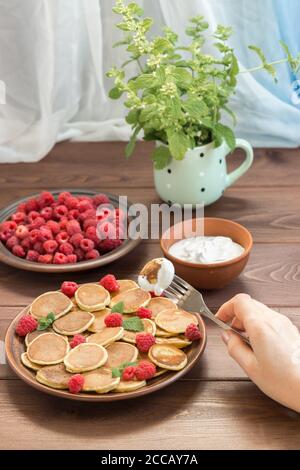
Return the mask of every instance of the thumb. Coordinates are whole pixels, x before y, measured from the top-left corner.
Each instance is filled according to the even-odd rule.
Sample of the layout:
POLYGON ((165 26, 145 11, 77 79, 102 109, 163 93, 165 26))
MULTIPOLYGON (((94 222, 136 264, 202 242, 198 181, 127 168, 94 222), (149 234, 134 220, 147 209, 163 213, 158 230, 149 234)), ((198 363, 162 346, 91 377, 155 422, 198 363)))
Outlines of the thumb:
POLYGON ((235 360, 251 379, 255 371, 256 365, 256 359, 254 353, 248 345, 237 335, 230 331, 222 331, 222 338, 227 347, 229 355, 235 360))

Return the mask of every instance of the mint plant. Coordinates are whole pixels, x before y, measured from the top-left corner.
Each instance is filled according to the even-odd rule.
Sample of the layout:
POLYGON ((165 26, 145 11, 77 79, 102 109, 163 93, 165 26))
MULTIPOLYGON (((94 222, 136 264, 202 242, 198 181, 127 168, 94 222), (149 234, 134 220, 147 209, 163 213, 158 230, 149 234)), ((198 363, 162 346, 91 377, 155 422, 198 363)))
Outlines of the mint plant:
POLYGON ((108 95, 113 99, 118 99, 124 94, 126 98, 124 104, 129 110, 125 120, 132 126, 132 136, 126 148, 126 156, 129 157, 133 152, 138 135, 143 129, 145 141, 154 140, 164 143, 154 150, 152 156, 156 169, 162 169, 167 165, 172 157, 179 160, 183 159, 187 150, 213 141, 217 148, 225 140, 230 150, 235 149, 235 136, 232 128, 222 124, 222 112, 230 114, 234 125, 236 119, 227 102, 235 91, 238 73, 251 72, 263 69, 276 79, 275 65, 288 62, 295 73, 300 69, 300 55, 293 57, 285 43, 281 42, 286 58, 269 63, 261 49, 253 45, 248 47, 260 58, 260 65, 251 69, 240 71, 237 58, 228 41, 233 32, 231 27, 219 25, 213 35, 214 45, 217 52, 216 56, 204 54, 202 49, 205 42, 204 32, 210 27, 202 15, 191 19, 185 33, 190 37, 189 46, 179 46, 177 34, 165 26, 161 36, 151 37, 150 31, 153 23, 152 18, 143 18, 143 10, 134 2, 126 5, 123 0, 117 0, 113 11, 122 17, 122 21, 116 25, 124 34, 124 39, 114 46, 125 46, 130 58, 119 69, 113 68, 106 74, 114 80, 114 86, 108 95), (137 76, 127 77, 126 66, 133 61, 137 62, 140 72, 137 76))

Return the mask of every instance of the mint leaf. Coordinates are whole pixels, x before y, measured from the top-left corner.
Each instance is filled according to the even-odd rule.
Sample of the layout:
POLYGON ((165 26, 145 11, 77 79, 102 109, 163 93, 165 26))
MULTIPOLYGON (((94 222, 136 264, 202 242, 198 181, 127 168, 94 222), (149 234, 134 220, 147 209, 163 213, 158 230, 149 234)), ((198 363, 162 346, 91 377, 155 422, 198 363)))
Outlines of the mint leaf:
POLYGON ((43 317, 39 319, 38 320, 38 325, 37 330, 40 331, 46 330, 55 320, 55 316, 53 312, 51 312, 46 316, 48 317, 43 317))
POLYGON ((112 307, 111 312, 112 313, 121 313, 121 315, 124 311, 124 303, 125 302, 121 301, 119 302, 112 307))
POLYGON ((121 377, 121 372, 119 368, 115 367, 116 368, 112 368, 112 377, 115 378, 121 377))
POLYGON ((132 317, 125 320, 123 320, 123 324, 122 325, 125 330, 137 332, 144 331, 144 326, 142 320, 138 317, 132 317))
POLYGON ((123 93, 123 91, 116 87, 113 87, 109 92, 109 97, 112 99, 117 99, 121 97, 123 93))
POLYGON ((185 154, 190 147, 191 146, 189 137, 185 134, 182 132, 169 129, 167 132, 168 137, 168 141, 171 154, 176 160, 181 160, 184 158, 185 154))
POLYGON ((151 157, 154 163, 155 169, 159 170, 164 168, 170 163, 171 157, 169 148, 166 146, 158 146, 153 152, 151 157))
POLYGON ((47 319, 50 323, 51 321, 51 325, 55 320, 55 316, 53 312, 51 312, 47 315, 47 319))
POLYGON ((132 366, 136 366, 137 364, 137 362, 124 362, 119 366, 112 369, 112 377, 114 378, 121 377, 123 372, 126 367, 132 366))
POLYGON ((233 151, 234 150, 236 146, 236 142, 234 132, 228 127, 219 123, 220 124, 217 124, 213 130, 214 136, 216 140, 217 144, 221 142, 222 142, 223 138, 226 142, 231 151, 233 151))

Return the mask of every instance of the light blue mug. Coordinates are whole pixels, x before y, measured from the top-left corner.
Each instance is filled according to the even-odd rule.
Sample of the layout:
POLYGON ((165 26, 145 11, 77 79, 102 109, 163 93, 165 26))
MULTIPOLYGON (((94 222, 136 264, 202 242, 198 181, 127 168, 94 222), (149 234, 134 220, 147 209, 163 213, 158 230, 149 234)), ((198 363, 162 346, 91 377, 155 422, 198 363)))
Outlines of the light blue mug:
POLYGON ((202 204, 207 205, 211 204, 220 198, 225 190, 229 187, 249 169, 253 161, 253 149, 248 141, 241 139, 236 139, 236 148, 240 148, 245 151, 246 157, 242 164, 236 169, 230 173, 227 172, 226 158, 230 151, 225 141, 221 146, 214 148, 214 142, 203 146, 188 150, 183 160, 176 160, 173 158, 168 166, 161 170, 154 169, 154 179, 156 191, 165 202, 183 204, 202 204))

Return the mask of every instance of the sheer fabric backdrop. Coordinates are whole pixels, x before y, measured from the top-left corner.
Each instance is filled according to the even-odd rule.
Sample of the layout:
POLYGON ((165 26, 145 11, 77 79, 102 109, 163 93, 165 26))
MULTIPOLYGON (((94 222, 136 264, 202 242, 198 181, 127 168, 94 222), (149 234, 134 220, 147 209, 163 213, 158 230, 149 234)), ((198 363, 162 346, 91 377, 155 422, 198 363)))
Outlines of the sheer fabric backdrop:
MULTIPOLYGON (((6 85, 6 104, 0 104, 0 162, 36 161, 44 157, 56 142, 65 139, 93 141, 104 140, 127 140, 131 131, 124 122, 124 110, 121 102, 108 99, 107 92, 111 86, 104 74, 111 65, 120 65, 125 59, 126 52, 123 48, 112 49, 112 44, 120 38, 120 33, 114 25, 118 17, 110 11, 114 2, 109 0, 0 0, 0 78, 6 85)), ((283 53, 278 45, 278 40, 284 39, 294 53, 300 50, 300 30, 298 26, 300 15, 300 2, 296 0, 185 0, 140 0, 147 15, 154 18, 157 32, 162 24, 169 24, 185 42, 184 30, 189 18, 197 14, 204 14, 213 28, 219 23, 233 26, 235 35, 230 42, 236 49, 242 67, 256 66, 257 60, 245 45, 254 43, 262 47, 271 61, 283 57, 283 53)), ((261 72, 241 75, 237 93, 233 98, 232 104, 238 116, 237 135, 249 139, 254 146, 298 146, 300 142, 300 103, 291 101, 292 87, 297 77, 293 76, 285 64, 278 67, 279 82, 276 86, 270 77, 261 72)), ((207 51, 211 51, 211 45, 207 44, 207 51)))

